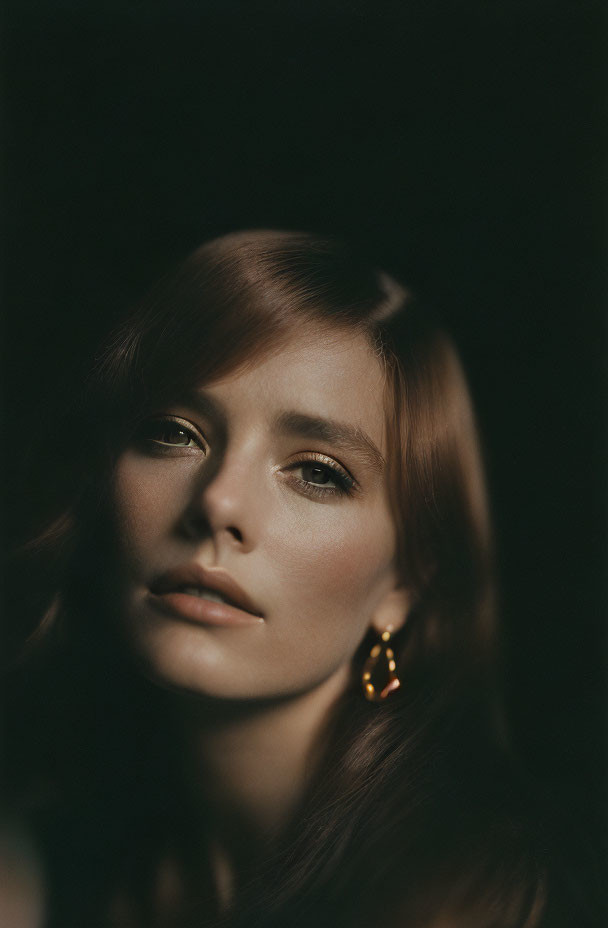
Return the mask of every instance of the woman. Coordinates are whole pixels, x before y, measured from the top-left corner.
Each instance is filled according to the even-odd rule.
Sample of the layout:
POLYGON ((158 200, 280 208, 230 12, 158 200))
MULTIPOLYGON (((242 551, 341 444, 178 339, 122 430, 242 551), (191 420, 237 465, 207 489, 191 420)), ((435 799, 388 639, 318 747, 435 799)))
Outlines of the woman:
POLYGON ((544 894, 542 873, 507 753, 497 681, 497 643, 489 525, 474 419, 459 362, 449 340, 391 277, 368 268, 337 241, 302 233, 256 231, 229 235, 204 245, 157 287, 106 344, 71 432, 83 477, 68 508, 29 551, 46 579, 46 612, 34 630, 41 594, 29 608, 32 631, 14 683, 21 711, 13 775, 45 860, 51 926, 405 926, 533 926, 539 924, 544 894))

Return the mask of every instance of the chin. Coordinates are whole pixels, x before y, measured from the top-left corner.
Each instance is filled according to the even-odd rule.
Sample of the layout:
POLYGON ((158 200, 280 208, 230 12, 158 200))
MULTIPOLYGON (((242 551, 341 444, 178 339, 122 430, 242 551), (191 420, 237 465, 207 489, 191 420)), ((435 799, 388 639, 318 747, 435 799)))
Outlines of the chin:
POLYGON ((136 669, 152 683, 166 690, 207 700, 233 702, 277 702, 303 695, 334 679, 336 683, 343 679, 345 685, 350 672, 350 662, 328 660, 328 655, 307 655, 306 660, 287 660, 273 652, 265 637, 266 625, 240 628, 218 628, 167 618, 149 609, 141 602, 127 610, 123 627, 125 645, 136 669))
POLYGON ((153 683, 165 689, 207 697, 234 698, 234 686, 230 685, 231 670, 230 661, 226 659, 225 651, 209 629, 172 621, 160 620, 138 610, 136 615, 128 616, 125 629, 126 647, 138 670, 153 683))

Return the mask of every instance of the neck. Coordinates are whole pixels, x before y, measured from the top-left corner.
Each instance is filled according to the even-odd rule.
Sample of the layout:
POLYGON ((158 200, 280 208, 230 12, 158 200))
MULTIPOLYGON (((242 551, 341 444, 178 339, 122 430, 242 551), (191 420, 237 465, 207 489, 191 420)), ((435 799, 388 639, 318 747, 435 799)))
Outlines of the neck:
POLYGON ((225 907, 230 904, 240 880, 250 869, 250 862, 271 851, 295 812, 318 766, 322 752, 321 735, 335 705, 348 684, 348 669, 344 668, 315 689, 291 698, 270 702, 226 704, 180 703, 180 726, 184 747, 184 773, 194 807, 204 808, 208 825, 218 893, 225 907))
POLYGON ((213 820, 218 819, 218 827, 235 821, 262 838, 276 836, 287 823, 317 768, 320 751, 319 737, 337 700, 347 685, 347 673, 340 672, 311 691, 279 701, 208 706, 199 704, 182 705, 180 723, 184 743, 185 775, 195 801, 203 801, 213 820))

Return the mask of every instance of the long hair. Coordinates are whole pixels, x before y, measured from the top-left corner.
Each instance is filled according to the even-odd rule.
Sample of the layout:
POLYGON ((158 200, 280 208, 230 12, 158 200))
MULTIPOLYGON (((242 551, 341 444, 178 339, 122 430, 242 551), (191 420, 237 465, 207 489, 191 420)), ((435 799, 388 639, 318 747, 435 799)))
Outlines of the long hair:
MULTIPOLYGON (((186 811, 170 786, 173 774, 158 744, 172 735, 163 725, 162 701, 122 662, 108 628, 109 602, 102 575, 113 568, 106 506, 113 464, 140 419, 165 401, 279 350, 296 328, 313 334, 322 325, 366 336, 384 370, 389 492, 397 534, 398 569, 415 605, 393 645, 402 689, 380 706, 367 704, 360 689, 360 670, 371 643, 366 638, 353 661, 353 678, 324 733, 324 760, 277 852, 261 863, 230 925, 292 925, 372 926, 393 918, 406 925, 521 928, 536 925, 544 885, 509 754, 502 706, 491 531, 475 421, 462 369, 454 346, 428 310, 391 276, 369 266, 336 239, 304 233, 257 230, 229 235, 204 245, 157 285, 108 340, 98 357, 75 416, 80 441, 72 497, 27 551, 23 563, 38 565, 41 582, 23 618, 29 638, 15 677, 29 682, 29 723, 37 732, 37 747, 22 737, 16 777, 37 797, 41 830, 50 846, 67 833, 80 851, 56 863, 56 924, 100 907, 113 882, 122 881, 131 900, 132 925, 156 925, 151 885, 155 859, 168 844, 190 840, 186 811), (45 687, 53 707, 42 717, 37 700, 45 687), (23 780, 24 765, 44 771, 44 775, 23 780), (55 803, 64 817, 43 811, 55 803)), ((209 910, 202 891, 199 901, 182 924, 207 924, 209 910)))

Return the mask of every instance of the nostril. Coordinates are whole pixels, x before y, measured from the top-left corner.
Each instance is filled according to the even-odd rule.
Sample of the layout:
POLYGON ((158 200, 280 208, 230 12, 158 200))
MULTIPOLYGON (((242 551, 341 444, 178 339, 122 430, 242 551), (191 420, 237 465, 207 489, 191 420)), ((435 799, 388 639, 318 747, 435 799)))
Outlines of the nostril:
POLYGON ((233 535, 237 541, 242 542, 243 538, 241 533, 239 529, 233 526, 228 526, 226 530, 233 535))

